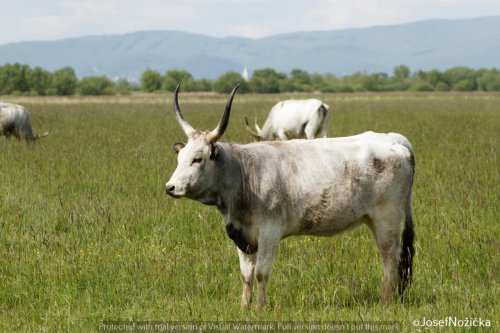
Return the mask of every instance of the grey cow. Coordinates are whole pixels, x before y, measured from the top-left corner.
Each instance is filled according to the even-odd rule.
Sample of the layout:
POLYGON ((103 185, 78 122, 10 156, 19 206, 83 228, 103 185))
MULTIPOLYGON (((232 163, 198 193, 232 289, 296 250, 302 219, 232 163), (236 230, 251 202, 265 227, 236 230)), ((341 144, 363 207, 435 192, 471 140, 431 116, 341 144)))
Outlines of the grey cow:
POLYGON ((216 206, 225 219, 227 233, 237 246, 243 280, 242 306, 247 307, 252 300, 252 286, 255 277, 257 285, 257 306, 265 306, 265 294, 280 239, 293 235, 330 236, 363 224, 370 228, 383 260, 382 301, 389 302, 397 288, 401 294, 411 280, 414 236, 411 203, 411 197, 414 169, 414 156, 410 142, 400 134, 392 133, 384 134, 369 132, 349 137, 306 140, 279 141, 238 144, 218 142, 228 125, 232 101, 237 87, 232 91, 218 126, 212 131, 195 130, 184 118, 178 107, 178 86, 174 96, 174 109, 177 120, 188 139, 187 143, 174 143, 174 150, 178 155, 178 165, 166 186, 166 193, 175 198, 186 197, 204 204, 216 206), (400 224, 404 219, 404 229, 401 237, 400 224))
POLYGON ((291 99, 289 100, 281 101, 274 105, 269 114, 261 130, 255 119, 255 132, 250 129, 247 119, 245 117, 246 126, 246 130, 253 136, 256 141, 275 140, 285 141, 285 140, 298 138, 313 139, 317 137, 327 137, 328 115, 329 106, 318 99, 297 100, 291 99))
POLYGON ((15 104, 5 103, 0 103, 0 134, 7 137, 14 136, 19 140, 23 140, 29 143, 33 142, 40 138, 47 136, 51 132, 49 131, 39 135, 33 135, 30 117, 28 111, 23 106, 15 104))

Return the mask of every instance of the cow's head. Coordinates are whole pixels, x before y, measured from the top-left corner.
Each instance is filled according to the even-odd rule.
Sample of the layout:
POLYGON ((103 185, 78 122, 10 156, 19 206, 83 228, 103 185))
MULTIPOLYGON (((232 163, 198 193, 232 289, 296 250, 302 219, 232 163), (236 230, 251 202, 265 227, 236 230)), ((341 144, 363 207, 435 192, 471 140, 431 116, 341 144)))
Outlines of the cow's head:
POLYGON ((228 124, 233 97, 239 85, 237 85, 230 94, 224 112, 220 121, 216 128, 211 131, 205 131, 195 130, 184 118, 180 110, 178 102, 178 94, 179 86, 177 86, 174 95, 174 109, 177 120, 186 135, 188 139, 187 143, 175 143, 172 148, 177 155, 177 167, 170 179, 166 184, 166 193, 171 196, 176 198, 184 196, 208 204, 215 204, 214 200, 216 200, 214 190, 217 186, 218 172, 216 165, 219 149, 217 142, 226 130, 228 124))
POLYGON ((262 130, 261 129, 257 123, 257 119, 255 119, 255 126, 256 132, 253 131, 250 127, 248 121, 248 120, 245 116, 245 127, 247 131, 251 134, 254 139, 254 141, 259 141, 263 140, 262 130))

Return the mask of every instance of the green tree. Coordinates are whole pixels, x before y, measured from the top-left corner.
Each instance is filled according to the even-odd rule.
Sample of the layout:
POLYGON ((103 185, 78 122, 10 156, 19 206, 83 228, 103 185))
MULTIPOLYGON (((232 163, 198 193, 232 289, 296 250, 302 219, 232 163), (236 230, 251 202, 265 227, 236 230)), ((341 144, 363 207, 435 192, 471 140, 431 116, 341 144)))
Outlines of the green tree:
POLYGON ((313 90, 320 91, 326 87, 324 76, 319 74, 312 74, 310 77, 311 82, 311 86, 313 90))
POLYGON ((325 93, 330 92, 335 92, 339 91, 339 79, 334 75, 329 73, 322 76, 322 87, 318 89, 320 90, 320 91, 325 93))
POLYGON ((388 78, 386 73, 374 73, 373 74, 361 76, 360 79, 361 85, 361 89, 364 91, 383 91, 384 89, 383 87, 388 78))
POLYGON ((438 92, 446 92, 450 90, 450 88, 446 85, 447 84, 443 82, 439 82, 435 85, 434 86, 434 90, 438 92))
POLYGON ((78 84, 77 91, 81 96, 90 95, 115 95, 114 84, 110 79, 105 76, 89 76, 81 79, 78 84))
POLYGON ((213 84, 213 88, 216 92, 225 94, 230 93, 236 84, 240 84, 240 88, 239 88, 238 92, 243 93, 248 92, 249 89, 248 84, 242 77, 238 72, 230 71, 220 76, 215 80, 213 84))
POLYGON ((409 78, 410 76, 410 68, 407 66, 402 64, 402 65, 397 66, 393 69, 393 73, 394 77, 398 80, 403 81, 409 78))
MULTIPOLYGON (((298 69, 293 69, 288 77, 287 76, 283 77, 277 72, 279 84, 279 92, 302 92, 306 91, 309 92, 313 90, 313 86, 312 77, 305 71, 298 69)), ((323 84, 319 82, 317 77, 315 77, 316 83, 320 86, 323 84)))
POLYGON ((446 79, 444 75, 441 71, 437 70, 434 69, 429 72, 426 73, 426 79, 431 85, 435 87, 439 85, 439 83, 447 84, 445 83, 446 79))
POLYGON ((42 96, 46 95, 50 85, 51 79, 51 74, 47 71, 38 66, 28 71, 27 76, 27 81, 30 88, 31 94, 36 95, 42 96))
POLYGON ((475 84, 474 80, 470 79, 463 79, 461 80, 460 80, 453 85, 453 90, 456 91, 461 91, 465 92, 466 91, 471 91, 475 90, 475 84))
POLYGON ((78 81, 74 70, 70 67, 64 67, 52 73, 50 81, 50 87, 47 92, 48 94, 55 95, 60 95, 65 96, 74 95, 75 93, 78 81))
POLYGON ((464 91, 461 89, 466 89, 475 90, 477 86, 476 85, 476 77, 475 72, 473 69, 466 67, 454 67, 447 70, 443 73, 443 77, 444 81, 449 87, 453 87, 454 90, 459 81, 465 81, 458 85, 458 90, 464 91), (467 83, 464 82, 467 81, 467 83))
POLYGON ((293 69, 290 73, 290 75, 291 79, 297 82, 298 84, 303 85, 310 85, 311 83, 311 77, 308 72, 298 69, 293 69))
POLYGON ((434 91, 434 87, 429 83, 427 82, 417 82, 419 83, 414 83, 414 84, 410 86, 409 91, 422 92, 429 92, 434 91))
POLYGON ((365 80, 366 74, 358 72, 354 74, 341 77, 340 80, 339 85, 342 89, 337 90, 340 92, 352 92, 365 91, 364 87, 363 86, 363 81, 365 80))
POLYGON ((27 78, 27 73, 29 70, 29 66, 16 63, 14 64, 6 64, 0 68, 0 94, 19 94, 29 92, 29 84, 27 78))
MULTIPOLYGON (((211 81, 207 79, 198 79, 200 80, 195 80, 196 91, 208 92, 213 90, 213 85, 211 81)), ((247 89, 248 90, 246 82, 245 83, 245 89, 247 89)))
POLYGON ((141 82, 141 88, 143 92, 154 92, 160 90, 160 89, 162 85, 162 79, 161 75, 157 71, 149 69, 145 71, 144 71, 142 75, 140 80, 141 82))
POLYGON ((262 93, 280 93, 280 82, 286 79, 286 74, 276 72, 273 68, 266 68, 264 69, 256 70, 253 74, 251 79, 249 83, 250 87, 253 92, 262 93))
POLYGON ((478 79, 478 87, 480 90, 487 91, 500 91, 500 72, 498 69, 494 68, 492 69, 483 71, 478 79))
POLYGON ((297 87, 295 86, 293 81, 289 78, 287 77, 284 79, 279 81, 279 89, 278 87, 279 92, 290 92, 299 91, 299 87, 297 87))
POLYGON ((183 91, 196 91, 196 84, 191 74, 184 70, 169 70, 163 79, 162 84, 162 90, 174 91, 177 85, 177 84, 181 84, 183 91))
POLYGON ((129 81, 125 78, 120 78, 114 83, 114 87, 115 91, 121 95, 128 95, 132 92, 131 91, 133 88, 129 81))

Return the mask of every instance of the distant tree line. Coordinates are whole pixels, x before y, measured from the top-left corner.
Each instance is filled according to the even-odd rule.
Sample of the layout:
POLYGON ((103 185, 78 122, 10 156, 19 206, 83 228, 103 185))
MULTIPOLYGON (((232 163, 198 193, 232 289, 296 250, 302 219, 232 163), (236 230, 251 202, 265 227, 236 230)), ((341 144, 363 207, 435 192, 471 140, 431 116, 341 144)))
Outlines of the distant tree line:
POLYGON ((103 95, 128 94, 135 86, 122 79, 115 82, 105 76, 89 76, 78 79, 74 69, 70 67, 65 67, 52 72, 43 69, 37 66, 33 68, 27 65, 23 65, 17 63, 0 66, 0 95, 46 96, 47 95, 63 96, 80 95, 103 95))
POLYGON ((240 73, 230 71, 223 74, 214 80, 196 79, 186 70, 169 70, 163 75, 157 71, 149 69, 143 72, 139 84, 130 83, 126 79, 112 80, 105 76, 88 76, 78 79, 72 67, 64 67, 51 73, 39 67, 32 67, 15 63, 0 66, 0 95, 25 95, 36 96, 55 95, 59 96, 82 95, 105 95, 128 94, 134 91, 151 92, 173 91, 178 83, 182 84, 182 91, 200 92, 213 91, 220 93, 229 93, 236 83, 240 83, 240 93, 273 93, 296 92, 372 92, 407 91, 423 92, 440 91, 500 91, 500 70, 496 68, 474 70, 467 67, 454 67, 443 71, 437 70, 426 71, 420 70, 412 73, 407 65, 396 66, 391 75, 384 73, 356 73, 351 75, 339 76, 331 74, 312 74, 299 69, 294 69, 288 74, 269 68, 256 70, 248 81, 244 80, 240 73))
POLYGON ((475 70, 467 67, 454 67, 444 71, 435 70, 427 71, 420 70, 412 74, 409 67, 405 65, 399 65, 394 68, 392 75, 384 73, 357 73, 340 77, 332 74, 312 74, 299 69, 294 69, 288 74, 280 72, 270 68, 256 70, 249 81, 245 81, 239 73, 230 71, 212 81, 204 79, 198 80, 194 79, 191 74, 184 70, 171 70, 162 75, 158 72, 153 70, 146 70, 141 77, 141 90, 145 92, 168 91, 173 91, 177 83, 181 83, 183 91, 214 91, 220 93, 227 93, 231 91, 235 84, 240 83, 239 92, 264 93, 305 92, 360 92, 411 91, 423 92, 438 91, 500 91, 500 70, 495 68, 475 70))

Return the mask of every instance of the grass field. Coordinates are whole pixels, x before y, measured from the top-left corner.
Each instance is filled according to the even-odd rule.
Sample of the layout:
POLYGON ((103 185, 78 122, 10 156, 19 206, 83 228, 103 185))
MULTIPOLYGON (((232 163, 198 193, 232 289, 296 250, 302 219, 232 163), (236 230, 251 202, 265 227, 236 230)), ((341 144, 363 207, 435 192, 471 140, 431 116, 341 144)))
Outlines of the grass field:
MULTIPOLYGON (((30 110, 35 133, 53 127, 52 135, 30 148, 13 140, 8 144, 0 144, 0 331, 96 331, 100 322, 112 320, 165 321, 245 320, 252 321, 398 321, 405 331, 416 330, 412 321, 421 319, 478 318, 492 320, 493 331, 500 330, 500 227, 499 220, 500 170, 497 154, 500 132, 500 94, 383 94, 319 95, 331 108, 329 135, 345 136, 369 130, 401 133, 409 138, 415 148, 416 164, 413 204, 416 235, 414 282, 403 302, 385 306, 379 302, 382 264, 371 235, 365 227, 331 238, 291 237, 281 242, 268 293, 269 305, 261 312, 253 307, 246 311, 240 309, 241 281, 235 247, 225 234, 223 219, 216 209, 186 199, 174 200, 164 194, 164 185, 176 167, 176 155, 171 151, 172 143, 186 140, 173 116, 170 95, 136 96, 101 98, 6 98, 2 100, 22 103, 30 110)), ((273 103, 290 96, 280 95, 237 95, 224 141, 251 142, 244 128, 244 117, 258 117, 261 125, 273 103)), ((180 103, 185 116, 194 127, 208 129, 216 127, 227 96, 180 94, 180 103)))

